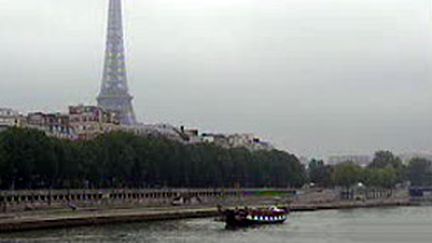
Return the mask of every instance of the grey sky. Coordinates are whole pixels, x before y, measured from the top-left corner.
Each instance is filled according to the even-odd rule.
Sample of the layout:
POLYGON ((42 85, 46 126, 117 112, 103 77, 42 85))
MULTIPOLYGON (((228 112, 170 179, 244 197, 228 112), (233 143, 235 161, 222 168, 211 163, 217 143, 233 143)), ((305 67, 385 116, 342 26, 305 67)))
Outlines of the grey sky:
MULTIPOLYGON (((251 132, 271 141, 279 147, 301 155, 318 155, 371 153, 378 149, 390 149, 396 152, 432 150, 432 83, 431 74, 432 34, 431 0, 164 0, 124 0, 127 43, 129 84, 138 118, 146 123, 163 122, 200 128, 205 131, 238 132, 251 132)), ((94 103, 99 89, 102 68, 107 4, 107 0, 0 0, 0 106, 12 107, 22 111, 39 110, 66 110, 67 105, 77 103, 94 103)))

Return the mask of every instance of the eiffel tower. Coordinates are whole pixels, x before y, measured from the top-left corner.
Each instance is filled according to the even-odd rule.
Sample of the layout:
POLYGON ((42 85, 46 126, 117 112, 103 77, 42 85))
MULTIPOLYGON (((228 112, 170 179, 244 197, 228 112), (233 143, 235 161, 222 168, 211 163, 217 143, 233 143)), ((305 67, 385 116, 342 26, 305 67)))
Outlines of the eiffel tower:
POLYGON ((125 55, 123 35, 122 18, 122 5, 121 0, 109 0, 109 7, 107 35, 104 66, 102 84, 97 100, 99 106, 107 110, 115 113, 121 124, 126 125, 131 125, 136 124, 136 120, 132 105, 132 101, 133 97, 129 94, 127 82, 127 77, 125 59, 125 55))

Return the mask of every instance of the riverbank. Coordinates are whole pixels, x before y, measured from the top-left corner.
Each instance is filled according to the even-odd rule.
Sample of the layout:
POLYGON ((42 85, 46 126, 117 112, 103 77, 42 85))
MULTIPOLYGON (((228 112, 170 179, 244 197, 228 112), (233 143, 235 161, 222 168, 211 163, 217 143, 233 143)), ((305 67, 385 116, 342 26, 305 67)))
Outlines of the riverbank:
POLYGON ((284 242, 307 243, 344 243, 351 242, 374 243, 378 242, 395 243, 428 243, 432 241, 432 235, 430 231, 432 207, 390 207, 386 208, 355 209, 351 210, 320 210, 312 212, 306 212, 292 213, 285 224, 238 230, 224 230, 224 225, 220 222, 215 221, 211 218, 204 218, 150 222, 139 222, 127 224, 109 224, 84 227, 18 232, 7 234, 0 234, 0 242, 17 242, 22 243, 47 242, 141 242, 164 243, 168 242, 215 243, 277 243, 284 242))
MULTIPOLYGON (((193 206, 146 207, 118 208, 88 208, 76 210, 66 209, 47 210, 34 212, 27 212, 0 214, 0 233, 6 233, 15 231, 19 231, 68 227, 86 226, 117 223, 140 222, 145 221, 168 220, 191 218, 210 217, 217 216, 218 212, 215 206, 202 206, 197 205, 193 206)), ((362 201, 344 201, 316 203, 293 203, 290 207, 293 212, 321 210, 379 207, 407 206, 411 205, 408 198, 391 198, 387 199, 362 201)))

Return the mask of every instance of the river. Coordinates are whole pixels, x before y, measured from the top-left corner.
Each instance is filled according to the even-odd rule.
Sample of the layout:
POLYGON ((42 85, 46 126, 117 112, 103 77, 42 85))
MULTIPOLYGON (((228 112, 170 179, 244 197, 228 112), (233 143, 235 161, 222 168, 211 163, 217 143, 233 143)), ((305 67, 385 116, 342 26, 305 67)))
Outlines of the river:
POLYGON ((279 225, 272 225, 236 230, 225 230, 223 223, 215 222, 212 218, 192 219, 161 222, 154 222, 123 224, 38 231, 34 231, 0 235, 0 242, 183 242, 208 243, 206 242, 249 243, 261 242, 268 243, 276 242, 315 243, 340 243, 361 242, 368 243, 387 242, 392 243, 399 242, 403 243, 432 242, 432 207, 397 207, 391 208, 358 209, 348 210, 334 210, 310 212, 300 212, 292 213, 286 223, 279 225))

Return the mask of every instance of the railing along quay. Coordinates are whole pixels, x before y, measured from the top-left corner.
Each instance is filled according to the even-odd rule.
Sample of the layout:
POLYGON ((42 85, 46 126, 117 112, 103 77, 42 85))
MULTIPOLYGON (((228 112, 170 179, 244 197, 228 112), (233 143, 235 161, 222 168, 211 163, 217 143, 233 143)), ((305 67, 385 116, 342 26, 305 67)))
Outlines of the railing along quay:
POLYGON ((197 200, 201 203, 212 202, 216 200, 262 195, 287 194, 291 195, 295 193, 295 189, 285 188, 249 188, 245 189, 225 188, 194 189, 178 188, 163 188, 161 189, 79 189, 47 190, 28 190, 0 191, 0 204, 5 212, 7 209, 24 210, 29 210, 33 209, 68 205, 79 206, 90 206, 118 204, 162 205, 166 205, 171 203, 175 200, 182 200, 183 203, 192 203, 197 200))

